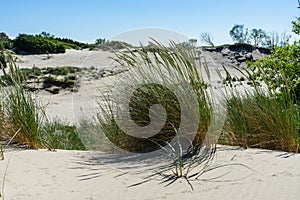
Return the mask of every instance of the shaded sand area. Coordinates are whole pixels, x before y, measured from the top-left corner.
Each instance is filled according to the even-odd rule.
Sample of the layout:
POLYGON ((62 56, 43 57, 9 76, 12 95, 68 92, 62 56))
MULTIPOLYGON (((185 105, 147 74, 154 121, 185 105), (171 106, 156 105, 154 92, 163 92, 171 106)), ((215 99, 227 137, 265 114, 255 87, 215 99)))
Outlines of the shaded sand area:
MULTIPOLYGON (((158 175, 150 179, 149 182, 143 183, 153 171, 148 171, 143 169, 143 164, 139 163, 136 167, 141 173, 130 172, 125 175, 123 170, 114 168, 113 165, 103 164, 101 159, 97 160, 92 159, 90 152, 57 150, 57 152, 53 152, 45 150, 10 150, 5 153, 5 160, 0 161, 0 176, 4 178, 4 186, 2 185, 1 192, 5 199, 13 200, 46 199, 87 199, 91 200, 106 199, 148 199, 232 199, 298 199, 300 195, 299 185, 300 183, 300 155, 280 152, 257 149, 251 149, 243 150, 239 148, 220 146, 214 159, 213 165, 222 164, 230 164, 211 171, 204 174, 196 181, 191 181, 194 191, 190 187, 185 179, 180 179, 168 186, 162 182, 162 177, 158 175)), ((114 165, 121 165, 125 167, 129 167, 133 164, 123 162, 116 160, 114 165)))

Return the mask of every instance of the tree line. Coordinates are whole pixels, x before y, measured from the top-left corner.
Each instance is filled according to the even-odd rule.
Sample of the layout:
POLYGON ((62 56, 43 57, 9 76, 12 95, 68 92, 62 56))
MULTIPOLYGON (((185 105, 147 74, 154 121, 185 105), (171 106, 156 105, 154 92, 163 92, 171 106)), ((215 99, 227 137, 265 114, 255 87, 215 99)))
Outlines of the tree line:
POLYGON ((282 47, 288 44, 291 38, 291 35, 284 32, 280 34, 279 33, 274 31, 269 33, 261 29, 257 29, 255 28, 250 30, 243 25, 241 25, 235 24, 229 33, 233 41, 239 43, 244 43, 251 44, 255 46, 263 47, 267 48, 272 49, 277 46, 282 47))
POLYGON ((124 42, 116 41, 110 41, 103 38, 96 39, 95 43, 91 44, 79 42, 72 39, 66 38, 57 37, 46 32, 43 32, 39 34, 34 35, 26 34, 20 34, 14 39, 10 39, 6 33, 0 31, 0 49, 4 48, 5 49, 11 49, 17 53, 21 53, 23 52, 31 54, 41 54, 60 53, 64 53, 68 49, 88 49, 92 50, 94 49, 111 50, 111 49, 115 50, 124 48, 124 46, 132 46, 124 42))

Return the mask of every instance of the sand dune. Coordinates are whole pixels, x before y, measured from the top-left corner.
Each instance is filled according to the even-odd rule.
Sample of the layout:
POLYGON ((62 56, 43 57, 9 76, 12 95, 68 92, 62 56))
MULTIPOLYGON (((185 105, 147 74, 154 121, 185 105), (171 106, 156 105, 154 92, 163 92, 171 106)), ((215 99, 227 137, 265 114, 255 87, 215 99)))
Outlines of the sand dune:
MULTIPOLYGON (((250 149, 244 150, 239 148, 219 146, 212 165, 225 164, 224 166, 204 174, 198 180, 192 181, 193 191, 185 179, 179 179, 167 187, 161 176, 156 176, 147 182, 143 183, 154 171, 147 168, 141 163, 129 163, 116 160, 115 166, 103 163, 101 159, 96 160, 92 159, 94 152, 58 150, 54 152, 46 150, 27 150, 9 149, 4 153, 5 159, 0 162, 0 183, 2 199, 10 200, 55 199, 87 199, 91 200, 106 199, 148 199, 231 199, 300 199, 300 155, 259 149, 250 149), (126 173, 117 166, 129 167, 134 166, 140 173, 133 171, 126 173)), ((72 123, 82 109, 87 110, 95 105, 94 98, 97 93, 96 88, 100 86, 112 86, 119 76, 111 76, 96 80, 82 80, 78 93, 62 92, 54 96, 42 90, 38 95, 46 109, 46 113, 52 118, 58 117, 72 123)), ((101 68, 114 67, 115 63, 108 57, 114 55, 108 52, 83 50, 83 51, 69 50, 64 54, 53 54, 49 58, 45 55, 28 55, 20 56, 17 65, 22 68, 27 67, 51 67, 62 66, 93 67, 101 68)), ((207 56, 207 62, 214 73, 211 78, 217 83, 217 75, 214 70, 218 64, 213 56, 207 56)), ((155 169, 156 164, 152 164, 155 169)))
POLYGON ((92 66, 97 67, 107 67, 111 65, 113 61, 109 58, 114 55, 108 51, 90 51, 86 49, 84 50, 75 50, 69 49, 63 54, 52 54, 46 55, 48 54, 34 55, 22 55, 18 56, 17 64, 20 68, 29 67, 29 68, 34 65, 37 67, 50 67, 67 66, 84 67, 88 68, 92 66))

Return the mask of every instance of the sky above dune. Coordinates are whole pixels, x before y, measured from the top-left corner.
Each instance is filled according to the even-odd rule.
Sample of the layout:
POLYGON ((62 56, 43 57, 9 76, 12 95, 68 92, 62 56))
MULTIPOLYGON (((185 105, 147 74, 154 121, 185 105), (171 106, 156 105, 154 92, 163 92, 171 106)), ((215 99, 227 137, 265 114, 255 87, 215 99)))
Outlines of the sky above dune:
MULTIPOLYGON (((16 37, 19 33, 36 34, 46 31, 58 37, 68 37, 79 41, 93 43, 98 38, 107 38, 105 39, 117 38, 133 30, 148 28, 149 31, 155 28, 162 30, 168 30, 190 38, 195 38, 199 40, 199 35, 204 32, 210 33, 215 44, 233 43, 228 33, 235 24, 244 24, 248 29, 256 28, 260 28, 267 31, 275 31, 280 33, 286 31, 291 32, 291 21, 300 15, 300 9, 297 8, 298 4, 297 0, 219 0, 85 0, 45 0, 41 1, 33 0, 1 0, 0 25, 0 32, 6 32, 9 36, 16 37)), ((160 33, 154 37, 164 37, 170 33, 160 33)), ((133 38, 138 39, 134 35, 133 38)))

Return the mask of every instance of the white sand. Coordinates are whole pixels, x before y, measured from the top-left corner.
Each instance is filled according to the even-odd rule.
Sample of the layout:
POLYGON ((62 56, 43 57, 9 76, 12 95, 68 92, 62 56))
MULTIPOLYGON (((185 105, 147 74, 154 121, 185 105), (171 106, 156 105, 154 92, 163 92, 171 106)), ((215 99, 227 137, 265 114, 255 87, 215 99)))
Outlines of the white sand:
MULTIPOLYGON (((101 86, 112 85, 112 81, 115 80, 115 77, 107 77, 99 80, 94 80, 92 81, 84 79, 79 80, 80 87, 78 93, 73 93, 66 91, 62 91, 58 94, 54 95, 45 91, 41 91, 38 95, 45 110, 47 115, 50 119, 59 118, 69 123, 73 123, 77 121, 81 114, 80 109, 85 111, 95 109, 95 96, 98 92, 96 89, 101 86)), ((19 55, 17 61, 17 66, 21 68, 32 68, 33 66, 41 68, 48 67, 71 66, 83 68, 87 68, 94 67, 98 69, 113 69, 117 64, 110 58, 114 56, 114 54, 108 51, 68 50, 63 54, 51 54, 49 60, 46 54, 36 55, 19 55)))
POLYGON ((130 173, 122 175, 124 172, 113 168, 108 165, 103 165, 93 162, 89 162, 90 154, 87 152, 58 150, 57 152, 52 152, 45 150, 33 151, 35 150, 15 151, 5 153, 5 160, 0 162, 0 177, 2 178, 5 172, 4 187, 1 179, 2 194, 5 198, 10 200, 55 199, 114 199, 200 199, 274 199, 299 199, 300 193, 300 155, 281 152, 253 149, 244 150, 225 147, 221 147, 215 157, 214 164, 239 164, 219 168, 202 175, 198 181, 191 181, 194 191, 190 188, 185 179, 180 179, 168 186, 161 184, 159 176, 146 183, 131 187, 131 185, 144 181, 146 176, 152 173, 146 170, 143 174, 130 173))
POLYGON ((70 49, 65 51, 67 52, 63 54, 49 54, 50 58, 48 60, 48 55, 44 54, 38 55, 22 55, 18 56, 17 65, 21 68, 25 68, 25 67, 29 68, 34 66, 39 67, 50 67, 67 66, 84 67, 88 68, 92 66, 97 67, 104 67, 112 65, 112 60, 109 58, 114 55, 108 51, 89 51, 88 49, 82 50, 74 50, 70 49))

